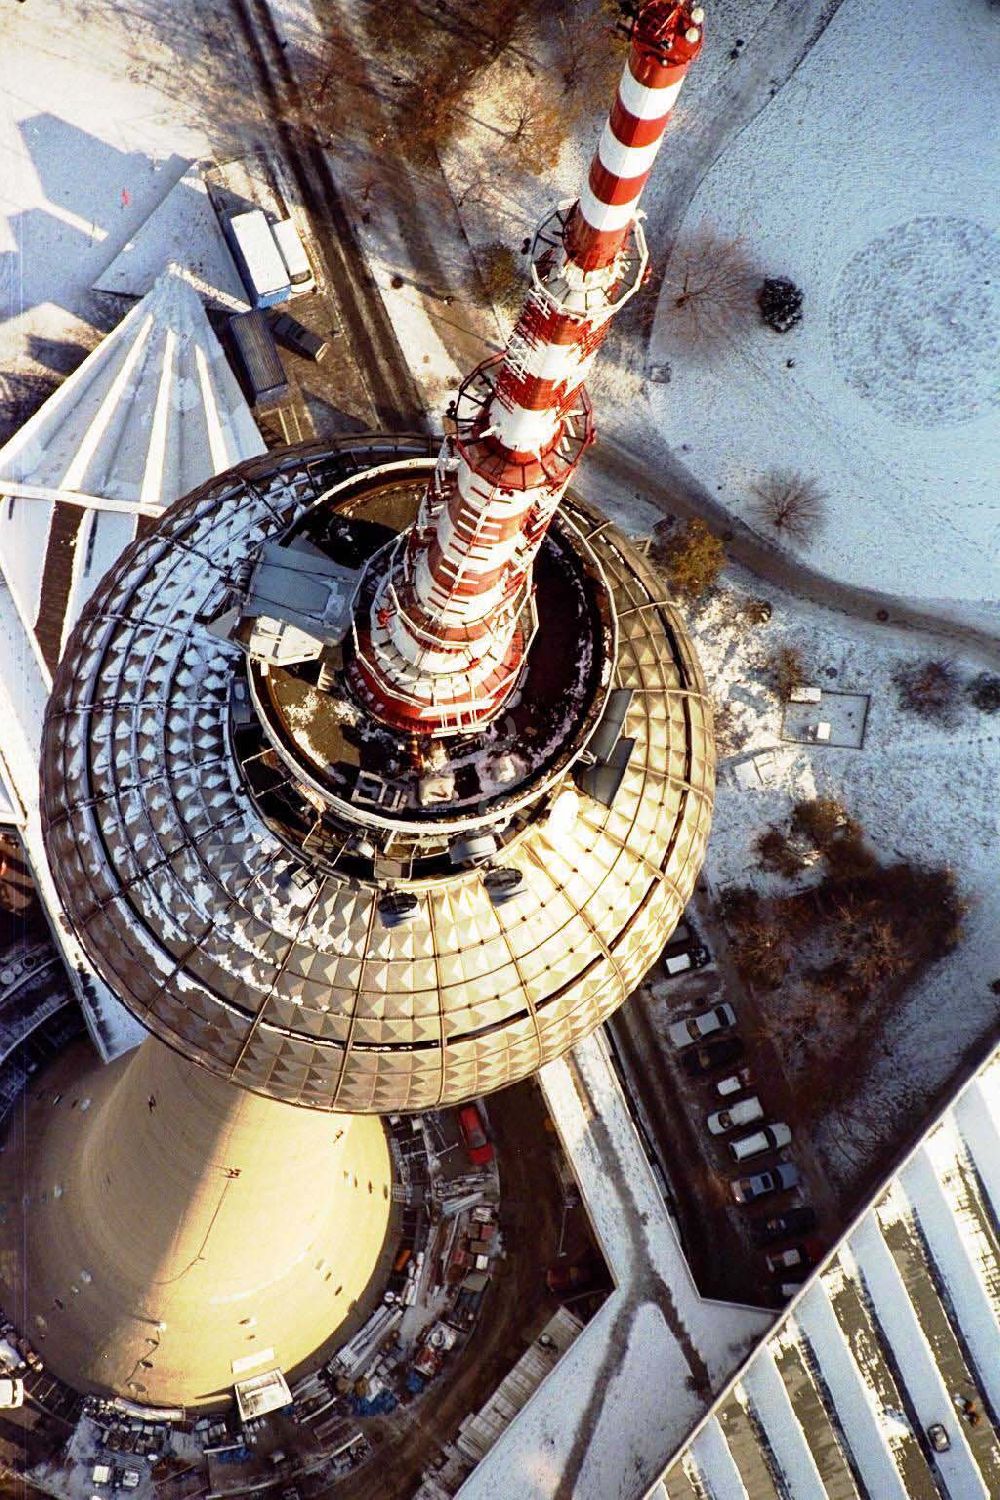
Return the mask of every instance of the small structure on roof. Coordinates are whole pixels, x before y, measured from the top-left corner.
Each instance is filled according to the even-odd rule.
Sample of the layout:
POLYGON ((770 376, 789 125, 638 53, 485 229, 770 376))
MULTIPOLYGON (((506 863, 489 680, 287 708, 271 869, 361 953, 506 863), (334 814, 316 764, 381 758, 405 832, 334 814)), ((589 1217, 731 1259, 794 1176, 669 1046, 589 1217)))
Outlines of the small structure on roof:
POLYGON ((279 1366, 237 1382, 234 1388, 240 1417, 243 1422, 259 1417, 289 1405, 293 1399, 286 1379, 279 1366))

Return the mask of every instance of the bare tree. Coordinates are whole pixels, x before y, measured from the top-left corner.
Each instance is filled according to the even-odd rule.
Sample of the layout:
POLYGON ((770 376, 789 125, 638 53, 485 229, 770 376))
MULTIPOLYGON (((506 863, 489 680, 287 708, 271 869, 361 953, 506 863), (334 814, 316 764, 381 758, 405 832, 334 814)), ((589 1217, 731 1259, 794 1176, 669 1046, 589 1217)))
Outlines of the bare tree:
POLYGON ((750 325, 754 309, 753 299, 756 279, 753 264, 742 239, 730 237, 709 228, 700 228, 676 249, 664 273, 665 305, 670 317, 670 328, 676 337, 692 347, 708 351, 727 342, 750 325))
POLYGON ((892 679, 897 690, 899 706, 907 711, 951 728, 959 718, 958 696, 959 692, 959 678, 954 662, 947 659, 932 659, 922 662, 902 664, 893 671, 892 679))
POLYGON ((777 532, 796 541, 805 542, 811 540, 824 523, 826 516, 826 495, 815 479, 796 471, 776 471, 755 482, 753 486, 753 509, 758 518, 777 532))
POLYGON ((538 86, 511 97, 503 111, 502 116, 507 141, 515 158, 524 169, 536 175, 556 164, 566 131, 565 112, 560 109, 558 100, 554 99, 548 89, 538 86))

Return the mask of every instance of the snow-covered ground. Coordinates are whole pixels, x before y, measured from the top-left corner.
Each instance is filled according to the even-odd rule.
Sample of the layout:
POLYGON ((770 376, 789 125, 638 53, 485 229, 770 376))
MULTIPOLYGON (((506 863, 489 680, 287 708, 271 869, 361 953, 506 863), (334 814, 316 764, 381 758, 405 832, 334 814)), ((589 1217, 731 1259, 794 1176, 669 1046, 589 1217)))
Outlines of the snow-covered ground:
POLYGON ((989 149, 1000 101, 997 79, 998 17, 985 3, 950 10, 941 46, 930 43, 943 18, 934 0, 846 0, 804 62, 746 129, 737 134, 705 177, 689 206, 680 237, 702 225, 743 239, 756 264, 768 274, 790 276, 805 292, 803 325, 781 337, 758 325, 734 340, 714 363, 686 355, 673 336, 668 291, 661 301, 650 353, 673 364, 673 383, 649 388, 654 418, 668 443, 690 442, 689 468, 745 521, 753 479, 776 469, 797 469, 816 478, 830 495, 828 524, 807 552, 811 563, 838 578, 914 597, 975 602, 997 599, 1000 520, 995 481, 998 436, 996 353, 1000 331, 1000 241, 996 236, 996 151, 989 149))
MULTIPOLYGON (((958 726, 948 730, 900 710, 891 677, 894 666, 920 657, 901 637, 890 644, 834 613, 763 591, 774 607, 769 624, 752 628, 736 618, 745 591, 762 592, 746 577, 740 589, 725 592, 694 613, 691 622, 698 652, 717 702, 729 705, 744 742, 739 756, 721 766, 706 873, 714 888, 750 882, 768 890, 775 877, 760 874, 753 841, 767 823, 785 824, 795 799, 830 794, 845 803, 885 862, 899 858, 954 868, 969 906, 961 946, 915 985, 856 1089, 875 1142, 900 1110, 908 1114, 949 1077, 970 1045, 1000 1020, 1000 999, 989 986, 1000 974, 1000 887, 996 879, 1000 808, 1000 718, 980 713, 966 699, 958 726), (861 750, 781 742, 781 705, 766 680, 765 658, 783 644, 800 648, 811 681, 822 688, 870 694, 869 711, 861 750), (733 769, 740 757, 770 751, 763 784, 749 789, 737 783, 733 769)), ((817 1140, 834 1178, 843 1173, 843 1159, 834 1148, 843 1125, 835 1115, 823 1125, 817 1140)), ((978 663, 959 664, 966 680, 979 670, 978 663)))
POLYGON ((773 1319, 767 1312, 701 1299, 632 1121, 602 1037, 596 1034, 575 1049, 571 1057, 549 1064, 540 1075, 546 1101, 575 1174, 604 1255, 616 1281, 616 1290, 465 1484, 462 1500, 489 1500, 498 1495, 516 1494, 522 1500, 547 1500, 559 1496, 614 1500, 646 1492, 670 1450, 680 1443, 706 1406, 698 1377, 707 1376, 716 1390, 773 1319))
POLYGON ((19 405, 37 404, 38 392, 75 366, 103 330, 118 320, 122 309, 117 299, 92 294, 91 286, 183 174, 190 160, 230 151, 238 138, 261 123, 251 94, 232 88, 235 39, 222 17, 183 1, 167 7, 143 0, 124 6, 95 7, 84 0, 36 0, 4 6, 0 15, 0 354, 0 415, 8 432, 19 405))

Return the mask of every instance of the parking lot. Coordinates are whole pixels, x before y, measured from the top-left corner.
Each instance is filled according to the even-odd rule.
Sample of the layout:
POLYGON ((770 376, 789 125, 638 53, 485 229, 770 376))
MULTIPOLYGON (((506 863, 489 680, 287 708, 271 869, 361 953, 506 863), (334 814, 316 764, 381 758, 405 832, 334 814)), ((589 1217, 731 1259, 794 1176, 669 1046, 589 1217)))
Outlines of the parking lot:
POLYGON ((704 1295, 763 1305, 780 1305, 823 1252, 835 1229, 807 1142, 796 1130, 793 1108, 778 1057, 758 1024, 755 1006, 728 965, 724 938, 706 901, 697 902, 645 982, 608 1025, 613 1052, 663 1193, 676 1219, 699 1287, 704 1295))

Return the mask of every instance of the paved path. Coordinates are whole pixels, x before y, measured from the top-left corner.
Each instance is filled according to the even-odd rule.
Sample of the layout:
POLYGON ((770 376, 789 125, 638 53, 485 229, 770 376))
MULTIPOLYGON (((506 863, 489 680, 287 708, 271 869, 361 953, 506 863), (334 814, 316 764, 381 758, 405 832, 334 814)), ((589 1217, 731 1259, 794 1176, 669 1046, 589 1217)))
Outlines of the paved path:
POLYGON ((709 1388, 717 1389, 736 1365, 745 1346, 761 1337, 774 1315, 751 1308, 701 1298, 630 1116, 602 1034, 596 1033, 563 1058, 547 1065, 538 1077, 617 1289, 462 1487, 461 1500, 492 1500, 499 1495, 517 1495, 519 1500, 602 1500, 644 1494, 676 1447, 706 1407, 709 1388))
POLYGON ((960 650, 991 667, 1000 668, 1000 615, 982 608, 980 625, 949 611, 948 606, 914 605, 894 595, 837 581, 757 534, 737 518, 696 479, 649 425, 648 432, 631 440, 641 445, 642 455, 605 434, 583 460, 577 489, 600 505, 602 497, 616 499, 621 510, 634 495, 667 514, 701 517, 725 538, 728 556, 764 582, 775 585, 792 595, 843 614, 871 628, 871 634, 895 631, 923 637, 913 645, 939 653, 960 650))

